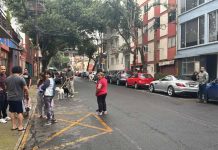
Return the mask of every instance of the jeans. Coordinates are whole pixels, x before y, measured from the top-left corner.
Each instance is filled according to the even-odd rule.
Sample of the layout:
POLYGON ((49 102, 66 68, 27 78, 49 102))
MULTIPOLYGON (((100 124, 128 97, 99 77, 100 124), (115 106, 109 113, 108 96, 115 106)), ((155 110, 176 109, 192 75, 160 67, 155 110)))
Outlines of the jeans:
POLYGON ((98 108, 99 113, 100 112, 105 111, 107 110, 106 105, 106 99, 105 101, 107 94, 104 94, 102 95, 97 96, 98 108))
POLYGON ((69 91, 70 95, 74 95, 74 80, 69 80, 67 84, 67 87, 69 91))
POLYGON ((205 95, 205 92, 206 84, 199 84, 199 88, 198 97, 200 100, 204 100, 203 94, 205 97, 204 93, 205 95))
POLYGON ((0 93, 0 118, 6 118, 7 116, 7 106, 8 108, 7 94, 5 92, 1 92, 3 93, 0 93))
POLYGON ((50 121, 53 119, 54 119, 54 113, 52 104, 53 98, 52 96, 44 96, 45 110, 47 114, 47 118, 49 122, 50 121))
MULTIPOLYGON (((44 104, 43 93, 39 92, 38 91, 37 98, 37 106, 38 112, 40 116, 43 115, 43 110, 44 104)), ((45 108, 44 111, 45 112, 45 108)), ((45 114, 46 113, 44 113, 44 114, 45 114)))

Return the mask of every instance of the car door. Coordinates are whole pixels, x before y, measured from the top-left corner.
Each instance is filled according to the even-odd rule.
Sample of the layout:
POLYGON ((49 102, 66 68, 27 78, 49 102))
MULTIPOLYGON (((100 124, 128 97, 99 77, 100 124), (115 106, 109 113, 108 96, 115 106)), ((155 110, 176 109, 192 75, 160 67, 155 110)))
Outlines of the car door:
POLYGON ((208 95, 210 99, 218 100, 218 80, 216 80, 212 82, 211 85, 208 90, 208 95))
POLYGON ((162 84, 166 79, 165 80, 166 77, 163 78, 156 81, 155 82, 154 84, 155 90, 160 91, 161 91, 161 88, 162 84))
POLYGON ((168 76, 166 76, 161 82, 160 86, 160 90, 166 92, 169 85, 169 82, 172 81, 172 77, 168 76))

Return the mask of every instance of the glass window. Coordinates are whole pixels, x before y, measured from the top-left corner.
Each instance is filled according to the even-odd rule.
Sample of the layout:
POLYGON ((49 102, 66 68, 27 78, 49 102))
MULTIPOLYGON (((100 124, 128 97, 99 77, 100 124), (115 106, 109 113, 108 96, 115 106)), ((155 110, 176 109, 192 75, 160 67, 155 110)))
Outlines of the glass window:
POLYGON ((184 59, 182 62, 182 75, 192 75, 195 69, 194 70, 195 65, 195 61, 194 58, 190 58, 192 59, 184 59))
POLYGON ((144 13, 147 13, 148 11, 148 4, 149 3, 145 4, 144 9, 144 13))
POLYGON ((189 10, 197 6, 198 4, 198 0, 186 0, 186 10, 189 10))
POLYGON ((168 22, 171 22, 176 20, 176 10, 173 11, 169 13, 168 14, 168 22))
POLYGON ((155 21, 153 27, 154 25, 154 29, 156 29, 160 28, 160 17, 156 17, 158 18, 155 18, 155 21))
POLYGON ((200 16, 202 17, 199 17, 199 44, 204 44, 204 16, 200 16))
POLYGON ((181 1, 181 13, 185 12, 186 11, 185 4, 185 0, 181 0, 180 3, 181 1))
POLYGON ((209 14, 209 42, 217 41, 217 16, 216 18, 217 12, 215 11, 210 13, 209 14))
POLYGON ((198 44, 198 19, 193 19, 193 20, 186 23, 186 47, 193 46, 198 44))
POLYGON ((170 37, 172 38, 168 38, 168 48, 175 47, 176 45, 176 37, 170 37))
POLYGON ((206 1, 204 0, 199 0, 199 5, 204 3, 206 1))
POLYGON ((181 48, 184 48, 186 46, 186 42, 184 41, 186 41, 185 36, 185 28, 186 24, 181 24, 181 48))

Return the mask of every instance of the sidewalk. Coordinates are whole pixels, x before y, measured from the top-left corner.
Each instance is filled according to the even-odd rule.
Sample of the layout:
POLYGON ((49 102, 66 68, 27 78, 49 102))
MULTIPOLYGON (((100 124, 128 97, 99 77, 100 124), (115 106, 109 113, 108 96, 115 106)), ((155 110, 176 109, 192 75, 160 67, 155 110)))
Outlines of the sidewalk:
MULTIPOLYGON (((25 132, 13 131, 11 130, 12 124, 11 126, 11 121, 9 121, 5 124, 0 123, 0 150, 17 150, 23 137, 25 132)), ((26 128, 28 123, 30 119, 30 117, 33 112, 31 112, 35 109, 36 101, 36 88, 37 87, 33 86, 32 87, 29 91, 30 96, 32 103, 32 108, 30 114, 28 118, 24 118, 24 128, 26 128)))

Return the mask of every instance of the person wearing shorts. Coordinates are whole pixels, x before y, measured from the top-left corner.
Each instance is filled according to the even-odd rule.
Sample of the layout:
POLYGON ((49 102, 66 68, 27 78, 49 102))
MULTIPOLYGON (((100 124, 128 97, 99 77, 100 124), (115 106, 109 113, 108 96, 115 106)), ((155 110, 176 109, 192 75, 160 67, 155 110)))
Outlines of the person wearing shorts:
POLYGON ((11 116, 12 126, 12 130, 24 131, 25 130, 23 126, 23 121, 24 103, 23 105, 24 94, 25 92, 26 97, 24 98, 29 99, 29 97, 28 88, 24 79, 21 75, 22 73, 22 69, 20 66, 16 66, 12 68, 12 75, 9 76, 6 80, 6 89, 8 93, 7 99, 9 104, 9 111, 11 116), (17 114, 17 118, 16 120, 15 114, 17 114))

